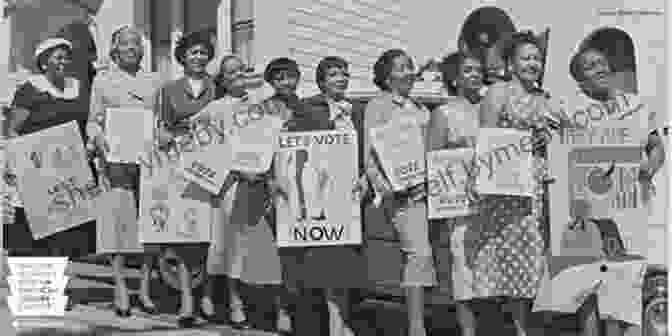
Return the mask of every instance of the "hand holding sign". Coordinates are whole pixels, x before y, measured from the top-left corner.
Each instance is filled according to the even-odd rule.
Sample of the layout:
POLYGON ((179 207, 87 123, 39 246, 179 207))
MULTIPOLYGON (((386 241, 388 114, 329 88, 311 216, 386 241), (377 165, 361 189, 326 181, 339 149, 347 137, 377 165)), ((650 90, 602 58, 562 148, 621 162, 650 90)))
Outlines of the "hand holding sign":
MULTIPOLYGON (((377 157, 394 191, 402 191, 406 189, 410 186, 415 186, 425 181, 427 172, 425 162, 425 147, 423 137, 422 130, 416 119, 410 118, 403 118, 401 119, 392 121, 381 127, 371 129, 371 137, 373 141, 373 146, 377 157)), ((372 181, 378 192, 384 190, 378 181, 372 181)))

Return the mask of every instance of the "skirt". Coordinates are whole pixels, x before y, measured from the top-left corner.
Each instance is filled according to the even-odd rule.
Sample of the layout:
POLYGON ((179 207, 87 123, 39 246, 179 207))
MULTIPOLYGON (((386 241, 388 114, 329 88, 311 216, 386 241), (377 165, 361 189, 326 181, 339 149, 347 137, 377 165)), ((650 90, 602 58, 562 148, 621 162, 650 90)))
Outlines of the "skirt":
POLYGON ((479 214, 468 217, 453 220, 450 249, 453 258, 452 273, 454 298, 458 301, 492 297, 499 297, 532 299, 536 296, 544 269, 544 243, 538 218, 531 213, 532 200, 528 197, 502 196, 483 196, 479 214))
POLYGON ((225 275, 229 277, 246 283, 260 285, 278 285, 282 283, 282 270, 272 227, 265 215, 266 208, 263 197, 263 190, 259 186, 244 181, 234 184, 226 194, 219 201, 219 207, 213 223, 213 242, 208 252, 208 259, 207 263, 208 273, 214 275, 225 275))
POLYGON ((286 286, 293 289, 317 289, 321 288, 340 289, 365 288, 368 280, 367 273, 367 263, 361 247, 357 246, 322 246, 320 247, 288 247, 280 248, 280 256, 283 268, 283 279, 286 286))
POLYGON ((138 164, 108 163, 105 166, 105 177, 110 183, 111 190, 101 195, 98 200, 100 202, 97 220, 98 224, 98 234, 97 247, 98 253, 105 253, 116 254, 129 253, 136 254, 144 252, 139 240, 139 225, 138 221, 139 207, 139 200, 140 170, 138 164))
POLYGON ((433 253, 429 235, 429 222, 427 214, 427 206, 425 201, 415 201, 394 199, 384 200, 383 205, 387 222, 392 224, 400 239, 401 245, 401 249, 405 257, 403 268, 402 283, 403 287, 430 287, 437 285, 437 277, 434 265, 433 253))

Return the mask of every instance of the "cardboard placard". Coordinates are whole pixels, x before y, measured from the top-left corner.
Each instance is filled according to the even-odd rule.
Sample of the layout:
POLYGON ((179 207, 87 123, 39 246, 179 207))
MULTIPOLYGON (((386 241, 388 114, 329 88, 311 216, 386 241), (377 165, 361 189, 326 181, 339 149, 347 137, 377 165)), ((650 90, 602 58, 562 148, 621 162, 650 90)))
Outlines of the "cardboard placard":
POLYGON ((280 135, 279 150, 275 159, 275 173, 287 197, 276 202, 277 226, 277 242, 280 247, 303 246, 318 246, 362 244, 362 233, 360 209, 360 200, 354 197, 353 189, 358 179, 358 162, 356 133, 349 131, 316 131, 312 132, 284 133, 280 135))
POLYGON ((432 219, 441 218, 449 218, 469 215, 471 213, 470 204, 467 192, 468 178, 475 151, 472 149, 463 148, 465 149, 456 149, 433 151, 427 153, 428 177, 428 218, 432 219))
POLYGON ((392 186, 395 191, 401 191, 419 184, 425 182, 427 172, 425 158, 425 146, 421 127, 416 119, 412 118, 401 118, 389 122, 383 126, 376 128, 371 128, 370 133, 374 148, 382 165, 384 171, 392 186))
POLYGON ((93 210, 94 200, 100 192, 95 186, 92 174, 87 162, 83 141, 77 123, 73 121, 37 132, 12 139, 8 149, 17 176, 19 193, 25 207, 28 220, 34 238, 38 239, 73 228, 94 219, 95 215, 93 210))

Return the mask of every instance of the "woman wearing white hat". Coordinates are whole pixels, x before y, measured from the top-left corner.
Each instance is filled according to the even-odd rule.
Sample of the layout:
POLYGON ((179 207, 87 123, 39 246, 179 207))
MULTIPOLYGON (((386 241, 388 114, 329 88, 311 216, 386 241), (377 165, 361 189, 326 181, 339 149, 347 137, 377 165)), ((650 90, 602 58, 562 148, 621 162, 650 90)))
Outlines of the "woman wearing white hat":
MULTIPOLYGON (((40 43, 35 50, 34 59, 38 72, 30 77, 16 90, 8 118, 10 136, 24 135, 36 132, 72 121, 77 121, 82 135, 84 135, 84 127, 88 112, 88 107, 82 99, 79 93, 80 82, 66 74, 70 64, 72 46, 70 41, 60 38, 51 38, 40 43)), ((6 243, 9 250, 24 250, 27 254, 35 256, 44 256, 57 254, 72 257, 85 255, 93 252, 93 242, 95 242, 95 222, 89 222, 67 231, 54 234, 39 240, 34 240, 27 222, 24 211, 19 208, 16 214, 16 223, 8 230, 6 243), (81 243, 72 244, 73 240, 81 243)))

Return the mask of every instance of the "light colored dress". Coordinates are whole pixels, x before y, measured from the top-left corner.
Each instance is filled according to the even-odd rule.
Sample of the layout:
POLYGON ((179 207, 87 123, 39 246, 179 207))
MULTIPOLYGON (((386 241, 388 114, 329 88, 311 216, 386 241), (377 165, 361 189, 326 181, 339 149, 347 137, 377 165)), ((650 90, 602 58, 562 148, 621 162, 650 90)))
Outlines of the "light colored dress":
MULTIPOLYGON (((470 147, 474 147, 479 127, 478 109, 480 105, 471 103, 464 97, 452 97, 449 101, 435 109, 432 113, 429 124, 428 137, 430 151, 470 147)), ((449 271, 451 287, 454 299, 458 301, 473 299, 471 287, 473 283, 472 271, 464 256, 476 254, 472 251, 476 246, 473 241, 478 238, 477 232, 469 229, 474 226, 473 222, 480 219, 477 215, 448 218, 436 222, 434 229, 449 232, 451 257, 452 263, 449 271)), ((433 245, 444 243, 436 240, 446 235, 440 234, 435 234, 431 237, 433 245)), ((438 272, 439 275, 445 272, 438 272)))
MULTIPOLYGON (((259 223, 248 223, 248 216, 241 215, 239 211, 248 212, 236 204, 244 198, 258 205, 255 209, 261 214, 265 211, 264 200, 254 200, 249 197, 250 187, 249 183, 245 181, 234 181, 219 200, 219 207, 215 209, 215 214, 212 228, 213 232, 213 242, 210 247, 207 264, 208 274, 219 275, 226 275, 231 278, 254 284, 280 284, 282 280, 282 272, 277 249, 274 244, 273 232, 265 216, 258 216, 250 217, 259 223)), ((226 96, 207 105, 198 115, 208 114, 211 120, 225 132, 233 127, 234 113, 244 113, 252 107, 254 99, 226 96)))
MULTIPOLYGON (((429 239, 429 225, 427 215, 426 199, 413 200, 409 198, 388 197, 382 201, 381 207, 385 210, 385 219, 392 225, 399 235, 401 243, 401 248, 406 256, 403 268, 402 287, 428 287, 433 286, 437 283, 432 250, 429 239)), ((372 128, 380 127, 397 118, 407 116, 416 119, 423 128, 423 132, 429 120, 430 113, 425 107, 408 99, 402 101, 389 93, 385 92, 369 101, 364 114, 364 131, 368 132, 372 128)), ((374 150, 370 137, 367 132, 364 136, 364 161, 369 177, 380 178, 384 176, 371 154, 374 150)))
MULTIPOLYGON (((160 79, 156 73, 149 73, 141 70, 133 76, 119 68, 116 64, 112 63, 110 69, 97 75, 92 85, 89 116, 87 127, 87 136, 91 138, 103 132, 104 133, 108 109, 113 108, 137 108, 146 109, 151 116, 156 91, 160 85, 160 79)), ((136 209, 135 216, 139 207, 139 197, 140 172, 138 164, 112 163, 104 163, 104 173, 112 188, 118 188, 132 193, 134 197, 134 205, 136 209)), ((125 252, 124 246, 117 246, 118 252, 125 252)), ((106 251, 110 252, 114 251, 114 246, 107 246, 106 251)), ((137 244, 123 243, 128 246, 137 244)))

